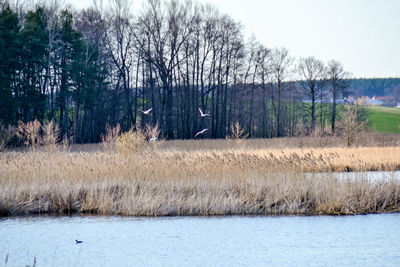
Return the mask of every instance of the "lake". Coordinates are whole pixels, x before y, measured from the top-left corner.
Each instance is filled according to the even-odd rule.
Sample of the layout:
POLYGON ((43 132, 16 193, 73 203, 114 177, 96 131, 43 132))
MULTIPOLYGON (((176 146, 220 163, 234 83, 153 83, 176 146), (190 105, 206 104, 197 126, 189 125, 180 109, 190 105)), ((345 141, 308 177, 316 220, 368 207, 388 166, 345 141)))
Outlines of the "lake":
POLYGON ((0 219, 0 266, 19 266, 32 265, 36 257, 36 266, 323 266, 400 266, 400 214, 377 214, 354 216, 327 216, 249 217, 171 217, 155 218, 76 216, 70 217, 10 217, 0 219), (80 244, 75 244, 76 239, 84 241, 80 244))

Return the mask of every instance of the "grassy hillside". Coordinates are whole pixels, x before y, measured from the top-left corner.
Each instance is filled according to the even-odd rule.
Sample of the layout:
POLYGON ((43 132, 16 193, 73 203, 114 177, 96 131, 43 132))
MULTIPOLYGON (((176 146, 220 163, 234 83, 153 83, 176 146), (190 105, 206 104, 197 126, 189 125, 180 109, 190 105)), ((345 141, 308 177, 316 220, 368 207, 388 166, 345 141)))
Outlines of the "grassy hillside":
POLYGON ((377 132, 388 133, 400 133, 400 108, 387 107, 377 106, 366 106, 368 119, 370 125, 373 130, 377 132))

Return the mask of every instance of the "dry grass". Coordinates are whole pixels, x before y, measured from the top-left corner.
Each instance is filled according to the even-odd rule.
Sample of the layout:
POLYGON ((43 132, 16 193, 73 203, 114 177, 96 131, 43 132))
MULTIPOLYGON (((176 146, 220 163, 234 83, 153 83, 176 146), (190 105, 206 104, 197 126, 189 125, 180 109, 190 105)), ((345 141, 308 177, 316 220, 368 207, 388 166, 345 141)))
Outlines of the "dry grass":
POLYGON ((247 148, 203 150, 176 150, 164 148, 157 150, 145 149, 136 153, 80 152, 34 152, 20 153, 14 152, 0 153, 0 214, 17 214, 50 212, 63 213, 77 212, 110 215, 159 216, 186 215, 223 215, 308 214, 358 214, 400 211, 400 180, 389 179, 373 182, 365 179, 355 180, 343 180, 330 176, 322 178, 306 175, 303 171, 382 170, 400 170, 400 147, 375 148, 271 149, 255 149, 247 148))
MULTIPOLYGON (((250 139, 241 139, 241 147, 251 149, 276 149, 299 148, 328 148, 347 147, 346 140, 339 136, 335 136, 315 137, 307 136, 305 137, 275 138, 265 139, 258 139, 254 138, 250 139)), ((230 149, 235 147, 235 139, 227 139, 223 140, 219 139, 203 139, 201 140, 174 140, 166 142, 161 146, 161 149, 171 149, 183 151, 211 150, 216 149, 230 149)), ((396 134, 385 134, 365 133, 360 135, 353 145, 353 147, 393 147, 400 146, 400 135, 396 134)))

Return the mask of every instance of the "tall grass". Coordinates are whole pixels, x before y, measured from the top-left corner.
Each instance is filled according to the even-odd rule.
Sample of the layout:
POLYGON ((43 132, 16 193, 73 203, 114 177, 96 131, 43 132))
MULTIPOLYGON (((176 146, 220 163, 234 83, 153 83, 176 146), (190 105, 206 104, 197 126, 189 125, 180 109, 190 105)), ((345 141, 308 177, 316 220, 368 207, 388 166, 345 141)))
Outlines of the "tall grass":
POLYGON ((78 212, 111 215, 158 216, 187 215, 239 215, 294 214, 357 214, 400 211, 400 181, 391 179, 379 181, 359 180, 341 180, 334 176, 318 177, 306 175, 305 171, 392 170, 400 169, 400 147, 378 148, 335 148, 254 149, 243 147, 235 149, 191 150, 186 151, 169 149, 145 150, 130 153, 87 152, 59 152, 37 151, 22 153, 14 152, 0 153, 0 213, 5 215, 48 212, 63 213, 78 212))
MULTIPOLYGON (((339 136, 320 136, 320 137, 304 136, 300 137, 271 138, 265 139, 259 139, 255 138, 247 139, 240 139, 241 143, 241 148, 256 149, 254 150, 264 149, 313 148, 329 148, 346 147, 348 142, 339 136)), ((169 149, 184 151, 196 151, 201 150, 205 151, 210 150, 223 150, 235 148, 235 142, 232 142, 232 139, 217 140, 213 139, 203 139, 201 140, 173 140, 166 142, 160 147, 162 150, 169 149)), ((359 135, 351 147, 395 147, 400 146, 400 135, 396 134, 386 134, 364 133, 359 135)))

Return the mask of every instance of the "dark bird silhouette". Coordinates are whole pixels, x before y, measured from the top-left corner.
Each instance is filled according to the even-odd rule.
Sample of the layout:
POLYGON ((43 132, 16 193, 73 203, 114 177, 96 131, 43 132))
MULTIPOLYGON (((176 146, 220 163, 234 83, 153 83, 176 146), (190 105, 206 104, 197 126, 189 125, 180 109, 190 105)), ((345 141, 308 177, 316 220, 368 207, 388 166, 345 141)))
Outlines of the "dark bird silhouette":
POLYGON ((77 244, 83 243, 83 241, 75 240, 76 241, 76 245, 77 244))

